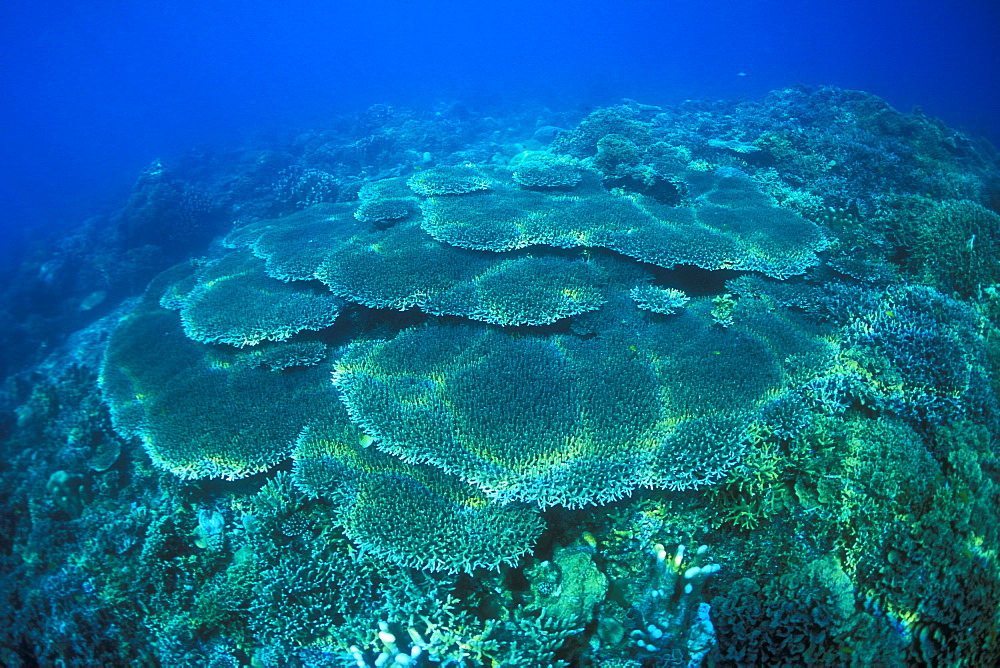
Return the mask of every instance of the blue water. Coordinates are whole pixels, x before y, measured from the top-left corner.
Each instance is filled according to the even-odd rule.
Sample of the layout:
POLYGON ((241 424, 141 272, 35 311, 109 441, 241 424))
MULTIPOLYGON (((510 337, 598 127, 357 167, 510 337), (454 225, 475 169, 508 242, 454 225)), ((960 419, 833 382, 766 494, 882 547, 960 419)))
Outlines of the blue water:
POLYGON ((994 1, 912 2, 721 0, 674 2, 668 0, 455 2, 446 0, 376 2, 146 1, 4 3, 0 11, 0 265, 13 262, 32 242, 73 227, 91 215, 120 205, 141 168, 157 157, 177 154, 196 146, 222 146, 259 129, 322 125, 324 119, 379 103, 420 106, 454 98, 478 107, 514 102, 542 103, 558 109, 584 109, 626 97, 660 105, 688 98, 758 97, 770 90, 800 83, 862 89, 876 93, 904 111, 916 105, 947 123, 996 141, 1000 136, 1000 4, 994 1))

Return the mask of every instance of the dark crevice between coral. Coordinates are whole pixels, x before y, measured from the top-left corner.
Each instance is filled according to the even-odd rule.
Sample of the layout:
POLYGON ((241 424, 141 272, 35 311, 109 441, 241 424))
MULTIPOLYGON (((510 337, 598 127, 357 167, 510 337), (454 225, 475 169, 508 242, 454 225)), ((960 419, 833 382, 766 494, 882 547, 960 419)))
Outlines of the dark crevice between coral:
POLYGON ((291 459, 283 461, 266 471, 236 480, 214 479, 203 479, 186 482, 183 487, 183 491, 186 492, 189 500, 202 502, 208 500, 222 498, 232 495, 247 496, 259 492, 262 487, 279 472, 292 470, 293 463, 291 459))
POLYGON ((621 188, 627 191, 645 195, 662 204, 674 206, 681 203, 682 195, 678 187, 666 179, 658 178, 650 184, 631 176, 606 178, 603 182, 604 187, 609 190, 616 188, 621 188))
POLYGON ((652 273, 654 277, 653 283, 658 286, 673 288, 681 290, 691 297, 716 296, 727 292, 725 283, 747 273, 742 271, 726 270, 708 270, 689 265, 677 266, 671 269, 667 269, 649 264, 642 264, 644 268, 652 273))

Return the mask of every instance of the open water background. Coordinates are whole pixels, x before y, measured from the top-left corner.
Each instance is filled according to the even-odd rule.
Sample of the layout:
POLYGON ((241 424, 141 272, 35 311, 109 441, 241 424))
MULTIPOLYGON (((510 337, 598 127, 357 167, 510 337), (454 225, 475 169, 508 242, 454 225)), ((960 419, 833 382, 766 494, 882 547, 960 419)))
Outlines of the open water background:
POLYGON ((585 109, 629 97, 649 104, 668 104, 690 98, 760 97, 770 90, 800 83, 862 89, 878 94, 903 111, 916 106, 952 125, 998 142, 1000 134, 1000 4, 994 0, 913 1, 653 0, 516 0, 501 2, 414 1, 90 0, 86 2, 4 2, 0 8, 0 270, 90 216, 120 206, 141 169, 155 159, 199 147, 222 146, 279 127, 322 127, 324 119, 377 104, 424 106, 451 99, 502 113, 505 105, 541 104, 560 109, 585 109))

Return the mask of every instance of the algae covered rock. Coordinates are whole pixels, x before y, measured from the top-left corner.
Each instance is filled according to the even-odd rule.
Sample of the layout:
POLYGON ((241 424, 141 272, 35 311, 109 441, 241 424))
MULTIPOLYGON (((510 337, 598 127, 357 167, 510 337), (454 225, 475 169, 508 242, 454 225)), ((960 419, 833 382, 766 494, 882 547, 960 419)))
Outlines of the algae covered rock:
POLYGON ((545 610, 546 614, 565 621, 570 626, 586 625, 594 617, 597 606, 605 599, 609 585, 607 578, 597 567, 589 550, 578 547, 557 547, 552 560, 540 563, 527 570, 526 574, 531 585, 534 598, 532 606, 545 610))

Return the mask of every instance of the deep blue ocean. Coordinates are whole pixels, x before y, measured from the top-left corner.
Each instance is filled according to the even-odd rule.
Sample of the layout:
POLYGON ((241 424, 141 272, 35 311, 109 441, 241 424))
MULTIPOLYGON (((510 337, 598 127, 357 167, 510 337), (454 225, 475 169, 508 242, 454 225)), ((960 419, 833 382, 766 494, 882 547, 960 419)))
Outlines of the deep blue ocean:
POLYGON ((140 170, 153 160, 197 148, 221 147, 275 128, 322 126, 324 119, 377 104, 424 106, 457 99, 475 108, 532 102, 563 110, 584 110, 628 97, 649 104, 669 104, 690 98, 757 98, 769 91, 796 84, 831 85, 874 92, 903 112, 917 106, 955 127, 1000 140, 1000 4, 989 0, 903 2, 739 0, 590 2, 585 0, 475 3, 434 0, 410 2, 117 1, 6 3, 0 9, 0 211, 0 262, 8 265, 34 244, 122 202, 140 170))

